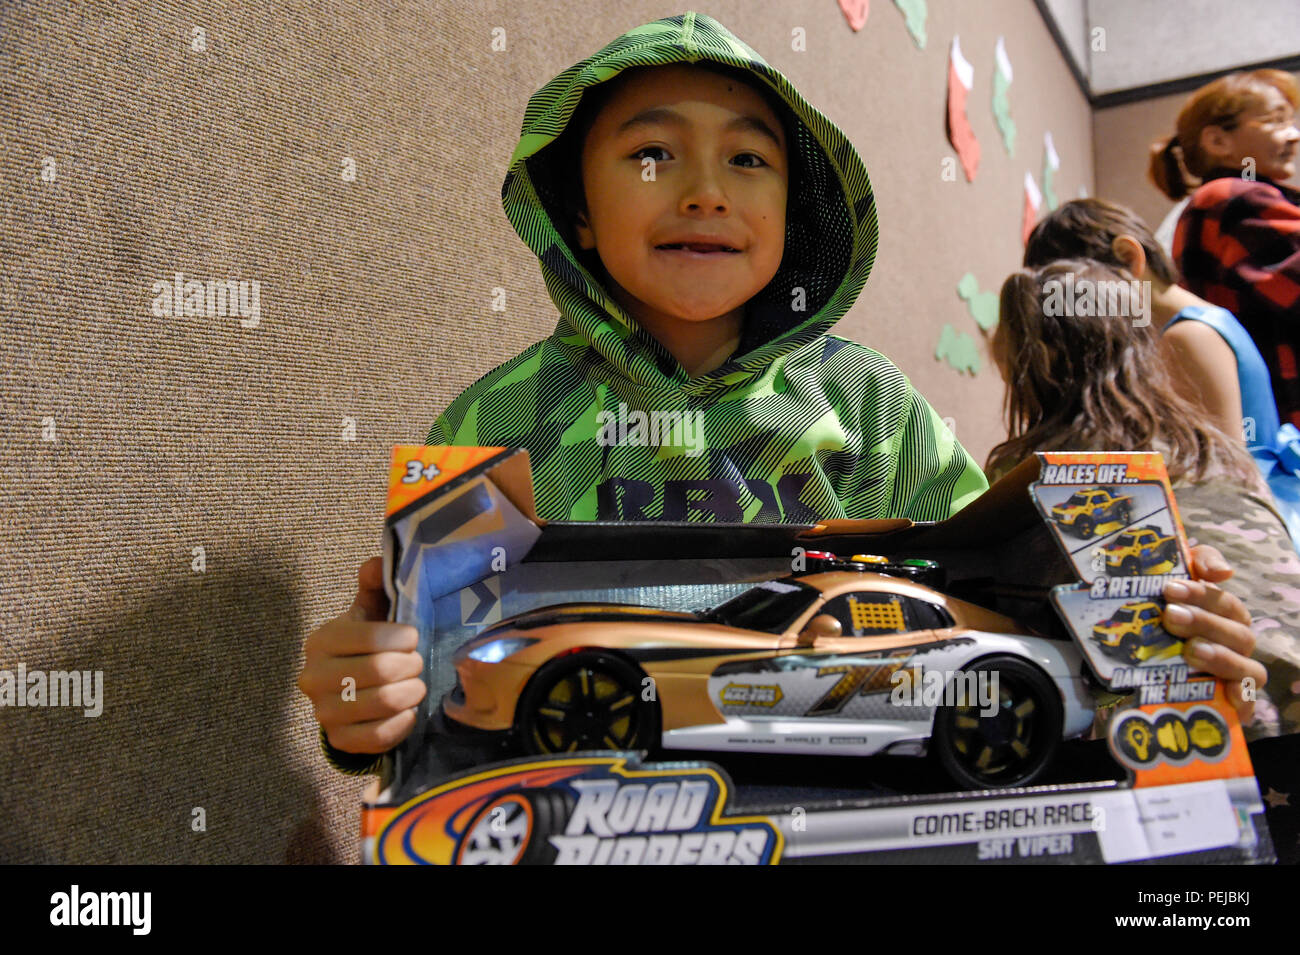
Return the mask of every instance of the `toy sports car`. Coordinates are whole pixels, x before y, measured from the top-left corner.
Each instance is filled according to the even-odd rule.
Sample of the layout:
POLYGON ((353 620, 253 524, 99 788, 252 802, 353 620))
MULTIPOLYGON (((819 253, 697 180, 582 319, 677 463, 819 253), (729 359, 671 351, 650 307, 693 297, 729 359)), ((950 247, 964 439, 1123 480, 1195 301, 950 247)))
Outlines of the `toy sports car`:
POLYGON ((714 609, 693 613, 617 604, 568 604, 546 607, 501 621, 462 647, 453 657, 459 682, 442 702, 450 721, 483 730, 510 733, 531 754, 595 749, 672 749, 849 755, 934 753, 956 782, 970 788, 1025 785, 1042 775, 1063 737, 1078 736, 1092 725, 1093 703, 1076 646, 1036 635, 1003 615, 945 595, 912 580, 860 570, 804 573, 759 584, 714 609))
POLYGON ((1130 576, 1157 572, 1165 565, 1174 566, 1178 560, 1178 545, 1174 536, 1163 532, 1157 525, 1148 525, 1120 534, 1116 539, 1102 548, 1107 574, 1130 576))
POLYGON ((1092 634, 1103 653, 1132 664, 1174 655, 1181 651, 1182 641, 1166 632, 1162 625, 1162 611, 1159 604, 1149 600, 1125 603, 1109 618, 1094 625, 1092 634))
POLYGON ((1128 525, 1132 520, 1132 497, 1118 494, 1115 488, 1099 487, 1079 490, 1063 502, 1051 507, 1051 517, 1058 525, 1084 539, 1091 538, 1098 527, 1110 524, 1128 525))

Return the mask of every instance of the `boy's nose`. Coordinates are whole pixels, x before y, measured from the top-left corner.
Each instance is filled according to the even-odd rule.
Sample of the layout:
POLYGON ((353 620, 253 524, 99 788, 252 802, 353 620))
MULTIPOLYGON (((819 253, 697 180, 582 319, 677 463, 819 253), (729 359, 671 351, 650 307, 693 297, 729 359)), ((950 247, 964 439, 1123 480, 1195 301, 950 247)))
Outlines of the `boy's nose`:
POLYGON ((729 210, 729 202, 724 194, 719 190, 693 190, 683 195, 681 205, 683 211, 697 213, 702 211, 724 213, 729 210))
POLYGON ((681 210, 685 212, 726 212, 729 208, 729 201, 716 173, 710 170, 696 170, 680 199, 681 210))

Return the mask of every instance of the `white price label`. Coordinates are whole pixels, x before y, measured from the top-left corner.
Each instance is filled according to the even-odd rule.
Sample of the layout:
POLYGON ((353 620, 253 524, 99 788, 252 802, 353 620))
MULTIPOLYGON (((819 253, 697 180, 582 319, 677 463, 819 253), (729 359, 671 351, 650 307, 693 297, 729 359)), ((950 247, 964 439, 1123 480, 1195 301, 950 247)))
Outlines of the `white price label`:
POLYGON ((1239 837, 1238 826, 1225 781, 1223 779, 1118 792, 1094 801, 1105 806, 1107 824, 1097 833, 1105 862, 1112 863, 1218 848, 1235 844, 1239 837))

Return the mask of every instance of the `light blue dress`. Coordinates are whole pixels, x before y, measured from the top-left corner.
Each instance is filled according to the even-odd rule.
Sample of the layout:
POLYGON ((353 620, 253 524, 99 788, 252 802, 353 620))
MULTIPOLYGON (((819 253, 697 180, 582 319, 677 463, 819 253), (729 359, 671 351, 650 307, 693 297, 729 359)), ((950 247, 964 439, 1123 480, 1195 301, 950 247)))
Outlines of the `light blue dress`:
POLYGON ((1193 320, 1209 325, 1222 337, 1235 353, 1246 437, 1250 437, 1249 425, 1253 422, 1253 440, 1247 440, 1247 446, 1268 483, 1279 512, 1285 521, 1294 546, 1300 554, 1300 431, 1292 424, 1281 425, 1272 390, 1267 366, 1249 334, 1231 312, 1216 306, 1192 306, 1179 311, 1164 327, 1165 332, 1178 321, 1193 320))

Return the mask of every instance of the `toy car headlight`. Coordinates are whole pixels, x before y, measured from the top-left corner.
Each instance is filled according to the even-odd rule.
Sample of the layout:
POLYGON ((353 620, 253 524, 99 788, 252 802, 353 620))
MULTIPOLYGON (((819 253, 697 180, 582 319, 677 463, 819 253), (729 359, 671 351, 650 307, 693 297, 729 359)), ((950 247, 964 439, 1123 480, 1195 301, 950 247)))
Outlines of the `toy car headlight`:
POLYGON ((537 638, 517 637, 503 637, 472 647, 467 653, 468 658, 484 663, 497 663, 530 645, 539 642, 537 638))

